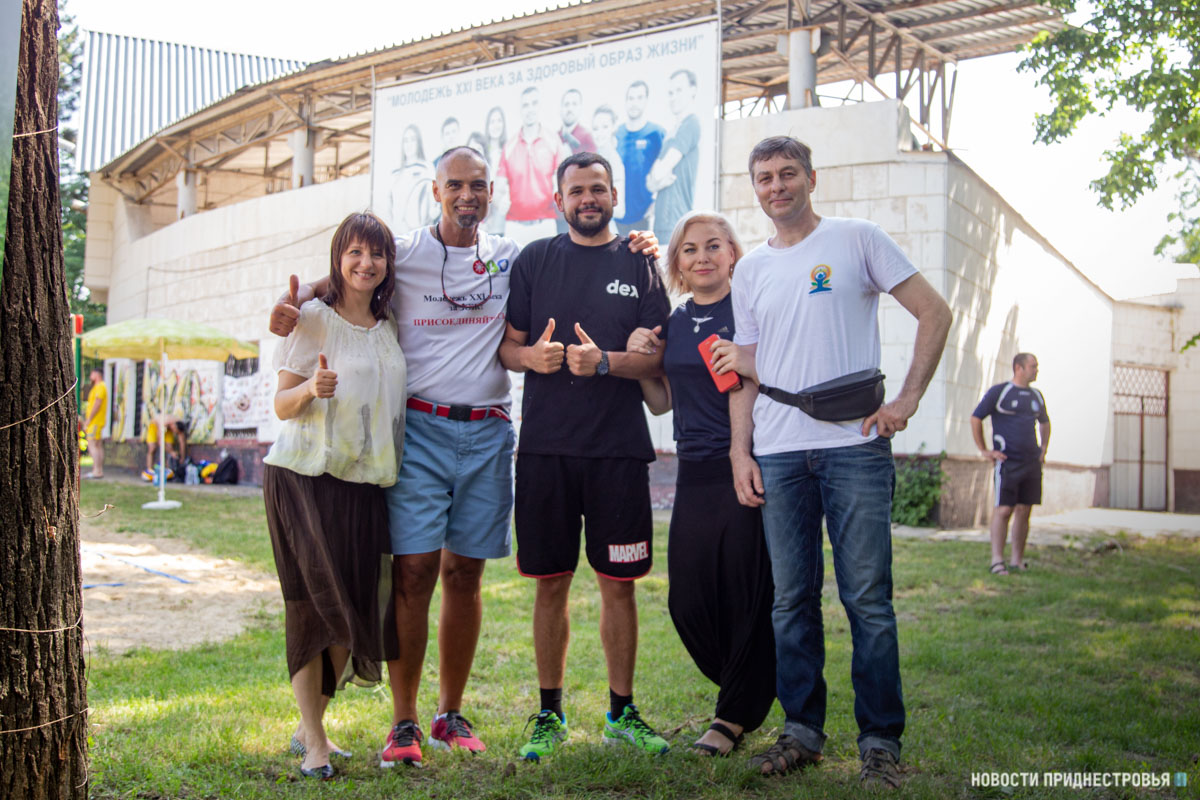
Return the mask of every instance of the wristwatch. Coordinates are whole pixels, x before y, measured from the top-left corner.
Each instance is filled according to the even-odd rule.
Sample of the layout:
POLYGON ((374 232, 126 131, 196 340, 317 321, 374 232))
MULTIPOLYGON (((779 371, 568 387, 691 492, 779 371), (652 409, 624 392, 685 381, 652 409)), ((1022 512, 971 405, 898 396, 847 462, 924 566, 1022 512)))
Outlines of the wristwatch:
POLYGON ((609 373, 610 365, 608 353, 605 351, 601 351, 601 358, 596 368, 596 375, 601 376, 607 375, 609 373))

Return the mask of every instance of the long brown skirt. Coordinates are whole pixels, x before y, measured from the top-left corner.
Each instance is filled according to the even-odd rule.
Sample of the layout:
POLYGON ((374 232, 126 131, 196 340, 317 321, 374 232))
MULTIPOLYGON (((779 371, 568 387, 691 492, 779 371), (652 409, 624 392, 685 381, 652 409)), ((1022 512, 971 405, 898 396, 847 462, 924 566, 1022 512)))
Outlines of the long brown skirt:
POLYGON ((263 489, 268 527, 285 604, 286 653, 289 677, 319 655, 322 659, 322 694, 332 697, 341 676, 334 675, 327 649, 331 644, 349 649, 355 682, 375 683, 381 679, 381 659, 395 656, 395 631, 384 632, 385 617, 394 630, 390 585, 390 568, 383 570, 380 565, 390 564, 387 508, 383 489, 377 485, 345 482, 327 474, 311 478, 280 467, 264 466, 263 489), (387 586, 381 591, 381 573, 387 586))

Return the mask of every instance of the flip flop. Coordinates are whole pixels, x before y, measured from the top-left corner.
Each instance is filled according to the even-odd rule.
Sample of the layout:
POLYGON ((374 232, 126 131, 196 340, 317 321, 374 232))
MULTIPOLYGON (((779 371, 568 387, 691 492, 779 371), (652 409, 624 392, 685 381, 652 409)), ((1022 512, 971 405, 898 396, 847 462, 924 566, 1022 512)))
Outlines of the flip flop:
POLYGON ((1009 576, 1009 571, 1002 559, 991 564, 989 571, 992 574, 1000 576, 1009 576))
MULTIPOLYGON (((289 749, 292 754, 299 756, 303 758, 306 754, 306 746, 299 740, 297 736, 293 736, 289 745, 289 749)), ((349 759, 353 757, 351 752, 338 749, 334 749, 330 751, 330 755, 339 757, 345 759, 349 759)))

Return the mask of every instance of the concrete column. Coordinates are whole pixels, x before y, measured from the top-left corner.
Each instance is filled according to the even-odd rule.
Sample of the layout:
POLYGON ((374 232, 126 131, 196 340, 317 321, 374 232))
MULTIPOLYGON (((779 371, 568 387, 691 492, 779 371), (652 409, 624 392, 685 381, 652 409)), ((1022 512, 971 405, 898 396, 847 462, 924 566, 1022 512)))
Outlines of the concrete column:
POLYGON ((820 28, 798 28, 787 33, 788 77, 788 109, 806 108, 817 105, 816 98, 817 74, 817 53, 820 46, 820 28))
POLYGON ((292 153, 292 188, 296 189, 312 185, 314 173, 316 131, 306 128, 291 131, 288 138, 288 143, 292 153))
POLYGON ((197 170, 185 168, 176 175, 177 193, 177 220, 196 214, 198 209, 197 192, 197 170))

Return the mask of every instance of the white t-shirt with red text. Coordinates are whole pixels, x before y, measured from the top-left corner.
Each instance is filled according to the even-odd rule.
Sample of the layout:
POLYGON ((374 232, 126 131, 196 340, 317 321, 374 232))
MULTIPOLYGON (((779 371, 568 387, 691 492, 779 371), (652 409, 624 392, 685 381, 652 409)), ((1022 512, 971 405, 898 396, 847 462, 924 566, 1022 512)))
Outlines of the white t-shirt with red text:
MULTIPOLYGON (((756 367, 760 383, 794 393, 826 381, 880 365, 881 351, 877 314, 879 297, 918 271, 896 243, 875 223, 860 219, 824 217, 806 239, 788 248, 775 248, 764 242, 738 261, 731 284, 737 345, 757 344, 756 367)), ((755 455, 858 445, 876 438, 876 434, 862 436, 861 421, 830 422, 813 419, 797 408, 759 395, 753 410, 755 455)))
POLYGON ((396 288, 390 305, 397 325, 399 343, 407 358, 408 395, 439 403, 476 406, 510 406, 510 380, 497 355, 504 332, 512 264, 521 248, 512 240, 479 231, 478 247, 444 247, 427 226, 396 238, 396 288), (445 297, 465 306, 479 306, 467 309, 455 308, 445 297))

